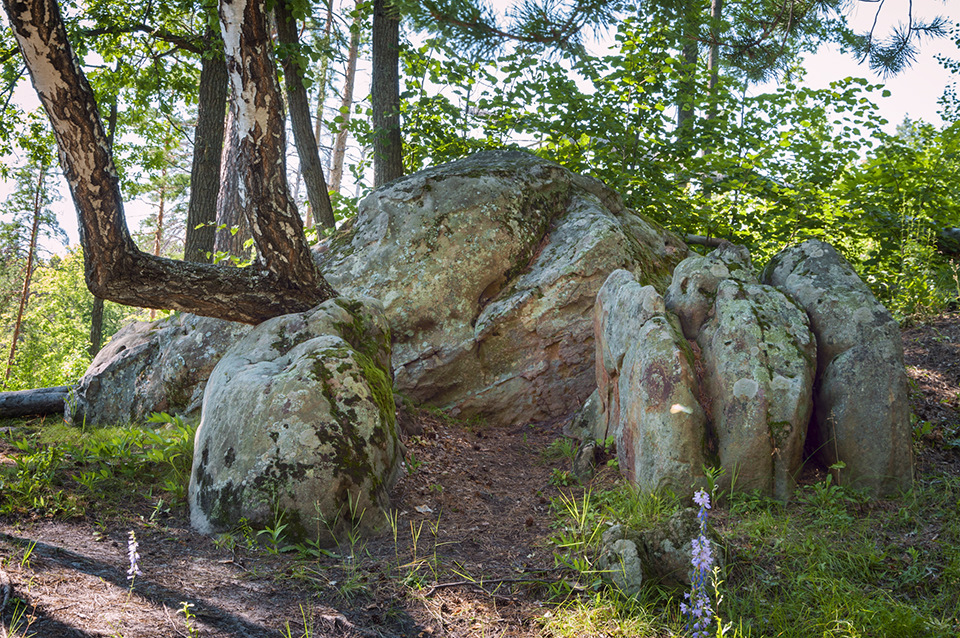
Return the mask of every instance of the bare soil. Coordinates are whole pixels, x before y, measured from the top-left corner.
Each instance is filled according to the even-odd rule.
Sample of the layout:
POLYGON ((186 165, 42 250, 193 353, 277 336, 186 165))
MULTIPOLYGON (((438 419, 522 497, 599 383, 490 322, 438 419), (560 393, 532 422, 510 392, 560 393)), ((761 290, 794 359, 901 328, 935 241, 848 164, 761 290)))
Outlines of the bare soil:
MULTIPOLYGON (((407 432, 407 469, 392 494, 397 510, 397 534, 351 544, 346 538, 332 556, 293 551, 273 553, 246 541, 242 530, 219 542, 191 531, 185 508, 156 513, 146 501, 132 498, 128 513, 101 517, 94 510, 77 520, 0 520, 0 558, 12 584, 12 598, 2 613, 3 627, 9 628, 16 610, 23 610, 18 634, 43 638, 113 636, 144 638, 177 636, 238 637, 509 636, 540 636, 540 619, 550 610, 549 585, 570 576, 556 567, 553 556, 551 499, 557 496, 569 459, 545 460, 542 451, 561 435, 563 421, 525 424, 507 428, 472 427, 425 412, 401 414, 407 432), (128 582, 128 532, 133 530, 138 540, 142 575, 128 582), (180 612, 186 602, 192 619, 180 612)), ((917 457, 917 475, 960 474, 960 399, 960 313, 951 313, 903 332, 906 363, 911 382, 911 402, 922 438, 917 457)), ((603 469, 594 481, 613 482, 612 470, 603 469)), ((0 444, 0 457, 17 454, 9 444, 0 444)))

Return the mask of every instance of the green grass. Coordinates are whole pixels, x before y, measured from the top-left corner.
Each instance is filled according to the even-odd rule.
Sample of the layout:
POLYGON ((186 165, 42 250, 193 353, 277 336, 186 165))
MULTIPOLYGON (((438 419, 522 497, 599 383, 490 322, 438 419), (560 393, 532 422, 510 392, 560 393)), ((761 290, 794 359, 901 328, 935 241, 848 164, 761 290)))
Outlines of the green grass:
POLYGON ((82 429, 62 424, 45 424, 37 429, 22 425, 4 436, 5 442, 16 450, 13 463, 0 466, 0 515, 82 517, 93 504, 101 514, 125 509, 136 496, 156 507, 160 497, 169 505, 184 504, 192 460, 192 450, 195 427, 184 423, 178 418, 155 414, 151 424, 82 429))
MULTIPOLYGON (((709 513, 728 550, 725 569, 721 574, 719 615, 728 636, 808 638, 839 637, 957 637, 960 633, 960 518, 956 514, 960 501, 960 478, 949 477, 917 482, 913 490, 893 500, 874 500, 826 481, 800 489, 797 500, 788 505, 753 494, 737 494, 709 513)), ((646 494, 621 486, 585 497, 566 495, 554 503, 559 532, 553 538, 563 565, 581 569, 581 595, 566 597, 542 622, 546 636, 662 636, 685 635, 679 607, 684 592, 649 589, 642 601, 622 596, 608 586, 598 586, 590 568, 597 556, 596 532, 617 521, 641 529, 657 524, 685 504, 673 494, 664 491, 646 494), (571 547, 584 553, 579 559, 570 556, 571 547)))

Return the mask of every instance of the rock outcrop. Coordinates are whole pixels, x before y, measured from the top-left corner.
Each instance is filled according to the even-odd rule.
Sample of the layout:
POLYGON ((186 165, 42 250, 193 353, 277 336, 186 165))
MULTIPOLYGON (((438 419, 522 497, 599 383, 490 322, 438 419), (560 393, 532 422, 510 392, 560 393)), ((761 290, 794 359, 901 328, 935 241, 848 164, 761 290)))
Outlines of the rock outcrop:
POLYGON ((723 470, 717 484, 724 489, 754 490, 787 501, 805 462, 804 451, 815 450, 826 466, 832 466, 839 482, 883 494, 908 487, 913 473, 905 375, 898 326, 844 259, 826 243, 810 241, 782 251, 768 266, 759 284, 746 249, 728 244, 703 257, 694 256, 678 264, 664 301, 650 287, 642 287, 623 271, 613 272, 601 290, 596 307, 597 369, 600 422, 592 431, 616 431, 621 472, 637 485, 650 490, 666 482, 687 491, 695 485, 704 461, 723 470), (699 431, 702 444, 692 446, 699 431))
POLYGON ((277 317, 259 325, 232 346, 211 374, 204 397, 201 423, 197 431, 189 495, 192 526, 205 533, 230 530, 243 518, 256 528, 285 524, 288 537, 316 539, 329 545, 349 531, 374 532, 385 525, 384 510, 401 461, 390 370, 390 332, 379 302, 369 299, 356 301, 337 297, 307 312, 277 317))
POLYGON ((735 479, 737 489, 756 490, 783 500, 790 499, 802 467, 804 446, 811 414, 816 345, 805 314, 780 292, 772 287, 726 279, 718 284, 711 315, 697 335, 704 369, 703 395, 709 405, 712 428, 717 440, 720 467, 726 470, 718 482, 723 489, 729 489, 735 479))
POLYGON ((168 317, 154 322, 134 322, 121 329, 100 351, 66 401, 65 417, 69 423, 106 425, 142 420, 153 412, 191 414, 199 410, 206 381, 216 364, 231 345, 252 328, 248 325, 189 314, 176 313, 168 317))
POLYGON ((641 286, 628 271, 619 270, 612 273, 600 290, 595 308, 598 392, 608 425, 606 431, 615 433, 619 466, 625 477, 639 487, 650 490, 665 486, 684 492, 703 476, 706 419, 699 403, 693 355, 674 318, 668 318, 663 299, 652 286, 641 286))
POLYGON ((863 488, 886 495, 910 487, 913 475, 913 460, 907 384, 899 326, 887 310, 878 302, 847 261, 830 245, 818 240, 810 240, 779 252, 764 269, 763 280, 785 292, 807 312, 817 343, 817 363, 814 426, 811 430, 812 447, 827 466, 844 465, 833 470, 839 484, 863 488))
POLYGON ((665 290, 674 266, 687 254, 680 239, 624 207, 618 196, 600 183, 523 152, 484 152, 408 176, 370 194, 361 202, 355 222, 319 246, 316 258, 330 283, 345 295, 365 294, 381 300, 393 331, 395 387, 415 400, 431 403, 467 415, 481 414, 496 424, 529 421, 573 413, 594 388, 592 311, 597 292, 611 271, 621 268, 631 271, 639 282, 665 290))

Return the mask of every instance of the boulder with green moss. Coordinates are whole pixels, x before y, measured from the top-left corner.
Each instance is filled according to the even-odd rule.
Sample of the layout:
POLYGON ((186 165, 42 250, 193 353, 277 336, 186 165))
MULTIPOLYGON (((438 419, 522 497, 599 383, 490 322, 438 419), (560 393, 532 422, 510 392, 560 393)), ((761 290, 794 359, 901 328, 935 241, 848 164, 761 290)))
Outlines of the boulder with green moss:
POLYGON ((836 480, 841 484, 866 489, 878 494, 890 494, 911 487, 913 475, 912 437, 907 383, 899 325, 890 314, 876 299, 848 262, 830 245, 818 240, 810 240, 787 248, 773 258, 764 271, 763 280, 782 290, 807 312, 818 344, 814 422, 810 434, 814 448, 826 466, 832 466, 836 480))
POLYGON ((812 397, 817 346, 805 313, 774 287, 725 278, 718 286, 710 316, 699 332, 697 342, 701 350, 704 372, 703 390, 717 444, 720 466, 726 470, 718 482, 724 490, 734 486, 739 490, 755 490, 785 501, 791 497, 802 466, 804 446, 812 410, 812 397))
POLYGON ((134 322, 123 327, 98 353, 66 403, 66 419, 73 424, 103 425, 143 420, 152 412, 190 414, 199 411, 205 383, 216 364, 231 345, 252 328, 248 325, 185 313, 175 313, 170 316, 153 322, 134 322))
POLYGON ((257 326, 228 351, 210 376, 204 398, 201 422, 197 432, 189 493, 192 525, 205 533, 231 530, 243 518, 257 528, 283 526, 287 535, 331 544, 352 532, 373 533, 385 526, 389 491, 396 478, 401 459, 390 371, 390 331, 381 306, 376 300, 336 298, 307 312, 276 317, 257 326))
POLYGON ((594 389, 592 310, 596 295, 608 274, 619 267, 630 271, 643 284, 666 290, 673 268, 688 252, 682 241, 639 214, 626 209, 617 194, 596 181, 524 152, 483 152, 461 161, 430 168, 391 183, 365 197, 353 222, 320 245, 316 257, 328 281, 344 294, 365 294, 382 300, 393 332, 396 388, 416 400, 449 408, 464 415, 483 415, 495 423, 522 422, 571 414, 594 389))
POLYGON ((728 279, 750 283, 758 283, 758 279, 752 268, 751 258, 746 247, 733 244, 725 244, 705 256, 693 255, 682 261, 674 271, 670 285, 667 290, 664 299, 667 308, 679 318, 685 337, 690 340, 695 340, 713 307, 717 289, 721 282, 728 279))

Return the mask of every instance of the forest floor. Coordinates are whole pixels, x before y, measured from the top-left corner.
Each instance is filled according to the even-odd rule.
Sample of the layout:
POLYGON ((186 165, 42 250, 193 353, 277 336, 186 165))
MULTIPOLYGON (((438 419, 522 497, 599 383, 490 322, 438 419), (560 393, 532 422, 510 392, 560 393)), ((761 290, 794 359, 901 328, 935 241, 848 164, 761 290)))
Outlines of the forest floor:
MULTIPOLYGON (((207 637, 540 636, 563 599, 582 592, 575 572, 556 563, 560 492, 581 499, 585 489, 602 490, 618 482, 615 469, 603 465, 590 487, 571 481, 569 449, 558 443, 564 421, 496 428, 453 421, 433 412, 402 413, 407 432, 407 465, 392 495, 398 513, 393 532, 374 540, 343 539, 334 553, 307 546, 287 548, 280 539, 241 528, 219 539, 199 535, 190 529, 186 507, 166 507, 156 496, 131 494, 123 507, 101 511, 92 506, 72 517, 49 517, 38 514, 0 518, 0 566, 9 576, 13 593, 2 614, 3 625, 12 635, 44 638, 109 636, 140 637, 201 636, 207 637), (136 532, 142 574, 128 581, 130 531, 136 532)), ((917 417, 917 476, 960 475, 960 443, 947 444, 960 428, 960 313, 950 313, 902 332, 914 412, 917 417)), ((0 463, 13 464, 21 449, 14 445, 19 429, 37 428, 37 423, 0 423, 0 463)))

